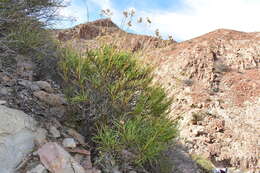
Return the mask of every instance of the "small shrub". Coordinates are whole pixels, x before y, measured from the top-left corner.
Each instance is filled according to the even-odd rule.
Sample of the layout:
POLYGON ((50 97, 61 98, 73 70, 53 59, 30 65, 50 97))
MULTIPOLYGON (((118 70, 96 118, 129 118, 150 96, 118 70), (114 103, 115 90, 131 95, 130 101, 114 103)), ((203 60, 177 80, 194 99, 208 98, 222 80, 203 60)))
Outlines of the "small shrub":
MULTIPOLYGON (((11 42, 7 42, 7 44, 6 45, 19 53, 23 54, 30 55, 30 52, 38 53, 38 54, 42 53, 46 53, 43 51, 39 49, 42 48, 51 42, 51 40, 47 31, 42 28, 40 22, 37 27, 30 26, 32 25, 32 20, 28 20, 27 22, 25 21, 18 26, 14 28, 10 28, 9 33, 6 39, 11 40, 13 40, 11 42)), ((35 23, 39 23, 36 20, 34 24, 35 26, 35 23)))
MULTIPOLYGON (((171 99, 167 98, 166 94, 163 88, 159 86, 151 85, 152 77, 151 69, 140 65, 133 55, 128 53, 122 52, 110 47, 105 46, 103 47, 80 55, 70 50, 66 49, 63 54, 64 58, 60 65, 63 77, 67 81, 66 85, 70 88, 68 99, 71 104, 78 107, 78 112, 84 116, 86 120, 81 126, 89 128, 88 132, 92 133, 93 139, 98 146, 101 156, 109 155, 109 158, 113 157, 118 165, 130 164, 131 166, 140 167, 148 163, 155 161, 163 150, 167 148, 168 143, 176 136, 176 127, 173 121, 168 118, 168 111, 171 104, 171 99), (131 159, 125 158, 124 150, 131 155, 131 159)), ((104 167, 104 160, 102 160, 103 165, 100 167, 104 167)))
POLYGON ((207 173, 211 173, 214 167, 212 163, 210 163, 212 162, 208 160, 203 158, 203 157, 196 155, 192 155, 192 159, 196 162, 203 171, 207 173))
POLYGON ((201 112, 192 113, 192 120, 191 120, 193 125, 196 125, 198 122, 203 120, 208 114, 205 112, 199 111, 201 112))
POLYGON ((134 103, 138 95, 140 95, 140 91, 147 90, 148 85, 151 81, 150 70, 149 68, 140 68, 136 60, 132 59, 130 54, 120 52, 116 52, 111 48, 104 47, 98 50, 88 52, 81 56, 72 51, 66 50, 63 56, 66 57, 61 63, 61 67, 65 81, 74 83, 74 95, 70 100, 79 100, 76 98, 86 98, 78 101, 81 102, 88 101, 92 107, 89 113, 95 119, 101 119, 104 121, 113 121, 114 118, 118 118, 121 114, 133 111, 134 103))

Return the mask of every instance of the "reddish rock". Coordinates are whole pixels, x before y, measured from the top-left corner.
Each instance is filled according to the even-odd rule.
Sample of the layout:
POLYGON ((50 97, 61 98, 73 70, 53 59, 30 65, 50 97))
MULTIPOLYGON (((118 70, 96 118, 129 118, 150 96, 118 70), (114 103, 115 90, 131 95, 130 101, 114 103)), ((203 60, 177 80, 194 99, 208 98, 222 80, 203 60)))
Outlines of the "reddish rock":
POLYGON ((68 152, 67 152, 60 146, 56 143, 51 142, 42 146, 38 151, 39 156, 42 163, 51 173, 85 173, 85 171, 83 167, 72 158, 68 152))

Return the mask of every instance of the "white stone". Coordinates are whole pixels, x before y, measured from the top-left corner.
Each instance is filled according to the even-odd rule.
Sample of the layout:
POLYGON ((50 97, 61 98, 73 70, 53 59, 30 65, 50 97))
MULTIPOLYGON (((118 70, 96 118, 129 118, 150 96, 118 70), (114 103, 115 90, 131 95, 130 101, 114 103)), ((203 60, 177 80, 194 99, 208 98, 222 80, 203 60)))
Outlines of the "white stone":
POLYGON ((3 105, 7 103, 6 101, 2 100, 0 100, 0 105, 3 105))
POLYGON ((34 168, 29 171, 26 172, 28 173, 46 173, 47 171, 47 169, 41 164, 38 165, 34 168))
POLYGON ((76 147, 76 143, 74 139, 72 138, 65 138, 62 143, 64 147, 71 148, 75 148, 76 147))
POLYGON ((4 88, 0 88, 0 95, 11 95, 9 94, 13 91, 9 88, 5 87, 4 88))
POLYGON ((35 140, 38 145, 40 145, 46 142, 47 140, 46 139, 47 133, 48 133, 46 129, 40 128, 39 127, 35 133, 35 140))
POLYGON ((55 126, 51 126, 49 130, 50 134, 51 132, 52 137, 57 138, 58 138, 62 135, 60 133, 55 126))

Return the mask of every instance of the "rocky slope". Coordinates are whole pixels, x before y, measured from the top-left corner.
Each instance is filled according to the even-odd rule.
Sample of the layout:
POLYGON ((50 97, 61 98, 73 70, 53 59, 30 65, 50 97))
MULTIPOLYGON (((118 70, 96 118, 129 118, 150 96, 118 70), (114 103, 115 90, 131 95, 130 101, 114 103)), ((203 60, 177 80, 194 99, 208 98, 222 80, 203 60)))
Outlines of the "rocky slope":
POLYGON ((188 147, 191 154, 199 154, 214 161, 216 165, 227 166, 235 166, 253 169, 260 165, 259 158, 259 144, 260 140, 259 136, 260 118, 260 71, 259 67, 260 59, 260 33, 246 33, 221 29, 207 34, 197 38, 173 45, 161 50, 152 51, 146 59, 157 67, 155 74, 158 80, 168 90, 169 94, 176 99, 172 107, 172 116, 175 118, 180 118, 180 135, 184 144, 188 147))
MULTIPOLYGON (((65 119, 66 106, 68 105, 59 85, 48 76, 46 80, 41 76, 41 80, 36 80, 40 77, 36 75, 39 68, 31 59, 20 55, 16 55, 8 59, 0 57, 0 145, 0 173, 45 173, 49 172, 56 173, 100 173, 101 171, 92 166, 90 155, 91 155, 90 149, 85 142, 85 137, 80 134, 74 129, 60 123, 65 119)), ((50 74, 50 71, 45 71, 45 74, 50 74)))
MULTIPOLYGON (((105 19, 80 25, 68 30, 54 30, 54 34, 59 41, 80 51, 84 51, 98 47, 104 43, 112 44, 121 49, 138 53, 141 61, 154 66, 155 81, 163 85, 174 99, 171 111, 171 118, 179 121, 180 139, 176 146, 167 153, 170 158, 171 164, 175 165, 173 172, 189 173, 202 171, 192 159, 200 158, 211 160, 215 167, 233 167, 240 168, 241 172, 248 172, 252 173, 259 172, 260 139, 259 135, 260 119, 260 33, 245 33, 236 31, 220 29, 204 35, 184 42, 166 41, 153 37, 131 34, 121 30, 109 20, 105 19)), ((66 101, 58 83, 45 75, 51 75, 56 73, 50 61, 44 62, 32 62, 29 58, 18 56, 0 59, 0 151, 0 172, 7 173, 18 171, 24 173, 47 172, 46 168, 51 172, 89 172, 96 173, 101 172, 92 166, 89 148, 86 144, 83 136, 73 129, 64 127, 61 123, 66 113, 66 101)), ((229 169, 229 173, 240 172, 229 169)))
POLYGON ((98 46, 103 43, 113 43, 115 37, 121 48, 126 49, 134 52, 140 50, 144 50, 143 61, 154 66, 155 70, 156 81, 163 85, 167 90, 170 96, 174 97, 171 113, 172 118, 180 120, 180 138, 182 142, 187 148, 191 155, 199 155, 211 160, 216 166, 225 167, 237 167, 249 169, 253 171, 259 170, 260 160, 259 161, 260 141, 259 133, 260 121, 260 71, 259 67, 260 59, 260 33, 247 33, 230 30, 220 29, 190 40, 181 43, 163 41, 152 37, 130 34, 123 32, 109 20, 103 20, 77 26, 72 29, 55 31, 56 36, 64 43, 69 43, 82 50, 90 49, 98 46), (102 29, 106 29, 103 33, 102 29))

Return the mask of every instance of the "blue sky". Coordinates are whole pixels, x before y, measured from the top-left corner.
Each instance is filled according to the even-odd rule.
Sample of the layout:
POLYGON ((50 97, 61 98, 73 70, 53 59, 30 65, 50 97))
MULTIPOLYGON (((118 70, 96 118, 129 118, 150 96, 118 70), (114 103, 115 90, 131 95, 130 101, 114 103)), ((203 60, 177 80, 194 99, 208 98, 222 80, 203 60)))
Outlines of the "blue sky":
POLYGON ((175 40, 180 41, 187 40, 220 28, 232 29, 241 31, 250 32, 260 31, 260 0, 64 0, 70 4, 68 7, 59 10, 59 14, 65 17, 72 17, 77 20, 71 21, 63 21, 56 25, 57 28, 66 28, 71 27, 77 24, 84 23, 88 21, 92 21, 100 18, 100 11, 103 9, 110 9, 113 13, 111 18, 116 24, 120 25, 123 17, 122 12, 129 9, 133 9, 137 12, 133 21, 135 21, 140 17, 151 19, 152 24, 138 24, 134 23, 130 30, 130 31, 135 33, 153 35, 155 30, 158 28, 161 34, 165 39, 170 34, 175 40))

